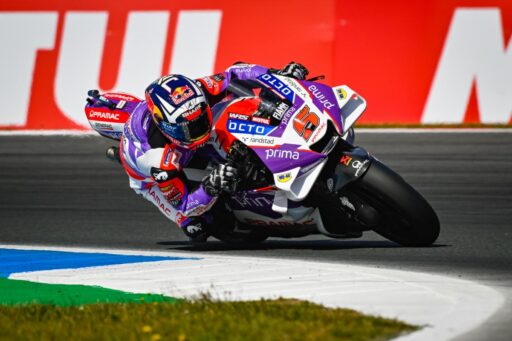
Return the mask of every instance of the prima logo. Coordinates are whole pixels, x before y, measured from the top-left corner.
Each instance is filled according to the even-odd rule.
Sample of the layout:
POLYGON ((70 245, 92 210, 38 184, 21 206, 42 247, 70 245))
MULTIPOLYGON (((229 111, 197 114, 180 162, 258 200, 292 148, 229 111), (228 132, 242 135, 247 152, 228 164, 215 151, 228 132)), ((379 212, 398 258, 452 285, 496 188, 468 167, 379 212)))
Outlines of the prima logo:
POLYGON ((300 156, 299 152, 295 151, 288 150, 272 149, 266 149, 265 152, 265 159, 271 159, 275 158, 284 159, 299 160, 300 156))
POLYGON ((318 89, 314 84, 308 87, 308 90, 311 91, 311 92, 315 98, 319 100, 322 105, 327 109, 330 109, 335 106, 333 105, 335 104, 331 103, 321 91, 322 90, 318 89))

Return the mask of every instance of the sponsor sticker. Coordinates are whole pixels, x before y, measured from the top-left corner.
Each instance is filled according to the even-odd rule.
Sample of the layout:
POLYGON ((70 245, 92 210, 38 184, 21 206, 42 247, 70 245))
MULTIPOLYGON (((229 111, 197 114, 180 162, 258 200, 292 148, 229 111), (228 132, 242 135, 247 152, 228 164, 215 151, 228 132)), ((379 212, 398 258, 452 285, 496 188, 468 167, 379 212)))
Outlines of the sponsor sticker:
POLYGON ((203 77, 202 79, 206 84, 208 88, 212 89, 213 87, 213 83, 210 77, 203 77))
POLYGON ((168 172, 160 169, 156 169, 152 168, 152 176, 155 180, 157 182, 163 182, 167 180, 168 180, 168 172))
POLYGON ((289 172, 287 173, 286 173, 278 175, 278 182, 284 183, 288 182, 291 178, 291 173, 289 172))
POLYGON ((355 176, 359 176, 360 172, 362 171, 364 167, 369 161, 370 160, 365 160, 362 162, 357 160, 353 162, 352 163, 352 167, 356 169, 356 171, 355 176))
POLYGON ((187 85, 183 85, 185 86, 181 86, 174 89, 170 96, 174 104, 178 105, 194 95, 194 94, 193 90, 187 85))
POLYGON ((257 208, 268 207, 272 206, 272 201, 267 198, 268 197, 262 196, 258 197, 242 196, 233 196, 232 199, 235 200, 238 204, 244 208, 257 208))
POLYGON ((311 143, 312 143, 316 142, 319 137, 324 135, 321 134, 324 133, 326 129, 327 124, 324 121, 315 131, 311 139, 311 143))
POLYGON ((235 119, 242 120, 246 121, 250 119, 250 117, 246 115, 238 113, 230 112, 229 114, 228 112, 228 117, 232 119, 235 119))
POLYGON ((284 117, 283 116, 290 107, 289 105, 283 102, 280 102, 274 111, 272 116, 278 120, 280 120, 284 117))
POLYGON ((99 119, 116 121, 120 121, 120 115, 119 113, 90 110, 88 113, 88 118, 91 119, 99 119))
POLYGON ((213 80, 217 81, 218 82, 222 82, 225 78, 223 74, 221 73, 217 74, 216 74, 212 76, 213 80))
POLYGON ((249 144, 250 143, 254 143, 270 145, 274 145, 274 138, 260 137, 252 137, 248 139, 249 144))
POLYGON ((322 92, 316 85, 313 84, 308 87, 308 89, 313 95, 324 107, 324 108, 329 109, 333 108, 336 104, 331 103, 322 92))
POLYGON ((342 100, 346 99, 347 97, 346 91, 342 88, 338 88, 337 90, 336 88, 336 93, 339 99, 342 100))
POLYGON ((165 166, 169 166, 173 152, 171 148, 169 148, 168 147, 167 152, 164 158, 163 165, 165 166))
POLYGON ((266 135, 275 128, 274 127, 254 122, 239 120, 229 119, 227 123, 228 127, 228 131, 234 133, 250 134, 257 135, 266 135))
POLYGON ((179 211, 176 216, 176 222, 179 226, 180 225, 188 218, 181 213, 179 211))
POLYGON ((95 122, 97 123, 94 123, 95 128, 103 130, 108 130, 112 131, 114 130, 112 125, 111 124, 101 123, 95 122))
POLYGON ((127 102, 125 100, 121 100, 117 103, 116 108, 119 109, 123 109, 125 106, 127 102))
POLYGON ((298 151, 285 150, 277 149, 266 149, 265 152, 265 158, 266 160, 275 158, 282 159, 298 160, 300 159, 300 155, 298 151))
POLYGON ((268 74, 263 74, 258 77, 257 79, 269 86, 277 92, 287 99, 292 103, 293 103, 294 99, 294 94, 292 90, 285 84, 276 77, 273 75, 266 73, 268 74))
POLYGON ((346 166, 349 166, 352 160, 352 158, 346 155, 345 155, 340 159, 340 163, 346 166))
POLYGON ((253 116, 252 119, 253 122, 261 123, 264 124, 268 124, 266 125, 270 124, 270 120, 268 118, 264 118, 256 116, 253 116))

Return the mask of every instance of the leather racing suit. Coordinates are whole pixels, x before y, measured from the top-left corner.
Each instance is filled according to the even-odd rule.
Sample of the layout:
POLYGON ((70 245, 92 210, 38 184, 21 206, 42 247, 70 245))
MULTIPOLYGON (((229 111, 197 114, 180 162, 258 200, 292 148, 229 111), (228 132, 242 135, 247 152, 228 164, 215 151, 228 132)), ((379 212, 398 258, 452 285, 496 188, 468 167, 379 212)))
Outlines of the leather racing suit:
MULTIPOLYGON (((120 159, 129 177, 130 186, 135 192, 154 204, 168 218, 183 228, 190 224, 195 217, 202 216, 210 224, 212 218, 207 214, 203 216, 216 202, 217 197, 209 195, 202 185, 194 189, 187 188, 183 168, 188 165, 197 150, 189 150, 170 143, 160 132, 152 120, 145 101, 142 101, 136 106, 124 127, 124 131, 120 145, 120 159)), ((251 80, 267 72, 267 68, 251 64, 236 64, 221 73, 197 79, 197 85, 201 88, 214 114, 226 107, 219 102, 227 102, 230 98, 226 90, 233 77, 242 80, 251 80)))

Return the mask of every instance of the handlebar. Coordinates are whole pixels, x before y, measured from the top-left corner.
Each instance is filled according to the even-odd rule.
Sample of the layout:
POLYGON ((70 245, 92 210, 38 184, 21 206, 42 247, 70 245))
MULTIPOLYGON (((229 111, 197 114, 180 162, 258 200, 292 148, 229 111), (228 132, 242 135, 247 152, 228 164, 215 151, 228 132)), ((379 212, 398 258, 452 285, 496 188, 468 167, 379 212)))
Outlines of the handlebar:
MULTIPOLYGON (((232 79, 228 85, 227 90, 232 93, 239 97, 254 97, 255 95, 251 89, 258 88, 263 88, 260 84, 255 81, 251 80, 246 80, 232 79)), ((259 111, 264 112, 271 114, 274 112, 277 106, 276 100, 270 100, 264 97, 264 92, 261 92, 259 97, 260 99, 260 104, 259 111)))
POLYGON ((111 101, 107 98, 101 95, 100 94, 99 90, 94 89, 87 92, 88 96, 87 100, 91 105, 92 103, 92 99, 96 99, 98 101, 102 104, 108 107, 109 109, 114 110, 116 107, 116 103, 115 103, 111 101))

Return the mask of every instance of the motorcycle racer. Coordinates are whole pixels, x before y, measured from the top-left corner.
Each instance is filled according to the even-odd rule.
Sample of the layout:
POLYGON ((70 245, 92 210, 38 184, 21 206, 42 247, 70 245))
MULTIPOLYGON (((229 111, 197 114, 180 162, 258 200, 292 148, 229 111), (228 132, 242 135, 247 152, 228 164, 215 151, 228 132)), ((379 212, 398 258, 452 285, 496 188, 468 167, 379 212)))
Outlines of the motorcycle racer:
POLYGON ((206 143, 209 139, 212 127, 212 112, 216 105, 231 100, 226 90, 232 79, 251 80, 269 71, 303 80, 308 73, 305 66, 292 62, 281 70, 268 69, 259 65, 240 63, 233 65, 224 72, 194 80, 181 75, 170 75, 159 78, 148 86, 145 92, 146 101, 140 101, 133 110, 125 125, 119 148, 112 147, 107 150, 107 156, 121 162, 129 176, 130 186, 134 191, 155 205, 168 218, 177 224, 192 241, 205 241, 209 234, 210 227, 214 224, 213 217, 208 212, 213 206, 222 192, 232 192, 237 175, 236 169, 227 164, 219 164, 202 182, 197 188, 189 188, 183 169, 206 143))

